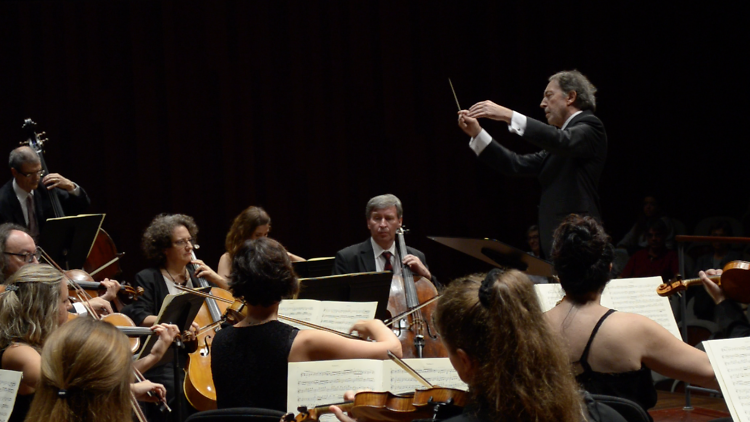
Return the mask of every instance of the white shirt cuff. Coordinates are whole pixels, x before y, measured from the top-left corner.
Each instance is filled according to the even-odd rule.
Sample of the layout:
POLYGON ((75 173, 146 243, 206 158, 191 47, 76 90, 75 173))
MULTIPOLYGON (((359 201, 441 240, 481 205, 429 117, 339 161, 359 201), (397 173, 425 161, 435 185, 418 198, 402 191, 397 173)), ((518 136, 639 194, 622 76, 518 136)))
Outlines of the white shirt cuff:
POLYGON ((482 153, 485 148, 492 142, 492 138, 483 128, 480 133, 474 138, 471 138, 469 146, 475 153, 478 157, 482 153))
POLYGON ((508 128, 509 132, 514 133, 522 137, 526 129, 527 121, 527 117, 520 113, 513 111, 511 122, 508 128))
POLYGON ((73 312, 79 316, 88 315, 88 313, 85 307, 82 303, 78 302, 72 304, 75 312, 73 312))

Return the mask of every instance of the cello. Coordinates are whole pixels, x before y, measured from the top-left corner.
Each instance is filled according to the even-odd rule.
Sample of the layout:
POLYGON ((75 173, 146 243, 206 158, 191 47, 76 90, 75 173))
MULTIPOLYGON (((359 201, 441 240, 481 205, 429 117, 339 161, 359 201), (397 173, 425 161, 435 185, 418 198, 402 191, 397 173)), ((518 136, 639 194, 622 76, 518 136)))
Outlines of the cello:
MULTIPOLYGON (((199 288, 210 288, 210 295, 226 299, 218 301, 212 297, 206 297, 200 310, 194 321, 201 327, 197 335, 198 349, 189 355, 189 361, 183 385, 183 389, 188 402, 195 408, 200 411, 216 409, 216 393, 213 380, 211 366, 211 344, 216 332, 221 329, 220 324, 226 320, 223 316, 226 312, 229 305, 235 301, 231 293, 223 289, 216 287, 211 288, 208 282, 202 278, 198 278, 199 288)), ((188 267, 193 275, 196 271, 194 264, 190 263, 188 267)), ((193 251, 193 260, 197 259, 193 251)))
MULTIPOLYGON (((113 241, 107 232, 100 228, 97 236, 95 239, 83 268, 87 272, 93 277, 95 276, 95 281, 101 281, 107 278, 114 278, 121 273, 118 261, 122 253, 118 253, 113 241)), ((44 149, 44 145, 49 140, 40 138, 45 135, 46 132, 36 133, 37 124, 32 119, 28 118, 23 121, 22 129, 26 132, 27 140, 21 144, 27 144, 38 155, 42 168, 43 175, 51 174, 49 170, 43 155, 44 149)), ((59 218, 65 216, 60 200, 57 189, 40 189, 38 190, 44 192, 48 195, 52 208, 54 217, 59 218)))
MULTIPOLYGON (((422 277, 416 280, 408 266, 402 265, 402 276, 393 276, 387 309, 392 315, 408 314, 405 317, 392 319, 394 333, 402 343, 403 356, 412 358, 433 357, 448 357, 447 351, 432 324, 432 314, 438 304, 433 303, 415 310, 423 303, 434 298, 438 293, 433 284, 428 280, 422 277)), ((399 227, 397 234, 400 263, 404 260, 408 252, 404 239, 404 229, 399 227)))

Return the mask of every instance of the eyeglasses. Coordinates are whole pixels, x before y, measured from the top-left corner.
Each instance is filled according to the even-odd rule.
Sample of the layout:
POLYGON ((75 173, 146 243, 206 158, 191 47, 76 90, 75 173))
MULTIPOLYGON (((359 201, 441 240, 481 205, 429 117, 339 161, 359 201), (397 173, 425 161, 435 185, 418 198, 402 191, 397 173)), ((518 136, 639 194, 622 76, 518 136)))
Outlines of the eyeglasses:
POLYGON ((192 237, 187 239, 181 239, 173 242, 173 245, 176 247, 181 248, 185 247, 189 243, 194 246, 192 237))
POLYGON ((35 259, 38 262, 41 258, 41 251, 37 249, 33 252, 16 253, 3 251, 5 252, 2 252, 7 255, 10 255, 22 257, 25 263, 33 263, 35 259))
POLYGON ((44 170, 40 170, 35 172, 27 173, 25 173, 17 169, 16 168, 16 172, 21 175, 27 178, 31 178, 33 176, 42 177, 44 174, 44 170))

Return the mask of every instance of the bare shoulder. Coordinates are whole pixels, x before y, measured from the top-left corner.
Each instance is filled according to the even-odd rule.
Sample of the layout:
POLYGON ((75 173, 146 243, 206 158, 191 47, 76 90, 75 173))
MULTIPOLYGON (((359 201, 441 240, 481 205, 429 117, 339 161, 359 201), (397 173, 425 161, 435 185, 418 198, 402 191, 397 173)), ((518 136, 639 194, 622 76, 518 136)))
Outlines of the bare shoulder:
POLYGON ((41 360, 39 353, 33 348, 25 344, 15 343, 8 347, 2 357, 2 366, 4 369, 22 371, 30 365, 38 365, 41 360))

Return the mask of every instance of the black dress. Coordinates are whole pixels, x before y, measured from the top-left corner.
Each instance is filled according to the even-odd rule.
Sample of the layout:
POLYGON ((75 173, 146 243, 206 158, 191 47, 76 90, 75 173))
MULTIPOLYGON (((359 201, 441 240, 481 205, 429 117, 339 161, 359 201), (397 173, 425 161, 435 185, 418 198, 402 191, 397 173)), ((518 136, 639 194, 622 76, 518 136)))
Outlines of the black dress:
POLYGON ((646 411, 656 405, 657 395, 651 376, 651 370, 644 364, 638 370, 619 373, 602 373, 593 371, 587 361, 589 350, 595 336, 604 320, 616 310, 608 310, 600 319, 595 326, 579 361, 584 371, 575 378, 587 392, 625 398, 637 403, 646 411))
POLYGON ((212 343, 212 356, 211 366, 217 398, 218 409, 237 407, 253 407, 286 411, 287 397, 288 358, 292 344, 299 330, 279 321, 271 321, 260 325, 241 327, 227 327, 218 332, 212 343))

